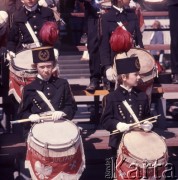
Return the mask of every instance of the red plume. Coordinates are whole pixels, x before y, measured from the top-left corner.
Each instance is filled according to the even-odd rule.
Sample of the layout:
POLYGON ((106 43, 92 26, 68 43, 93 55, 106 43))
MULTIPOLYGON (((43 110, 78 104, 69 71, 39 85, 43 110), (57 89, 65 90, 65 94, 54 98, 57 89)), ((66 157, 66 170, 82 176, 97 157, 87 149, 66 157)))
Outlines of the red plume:
POLYGON ((111 36, 110 39, 110 44, 111 48, 114 52, 121 53, 129 51, 131 49, 133 41, 131 34, 126 30, 125 30, 120 26, 118 26, 114 31, 111 36))
POLYGON ((44 23, 39 33, 39 36, 41 40, 44 45, 54 45, 54 44, 57 40, 59 36, 59 31, 58 27, 56 23, 51 21, 48 21, 44 23))

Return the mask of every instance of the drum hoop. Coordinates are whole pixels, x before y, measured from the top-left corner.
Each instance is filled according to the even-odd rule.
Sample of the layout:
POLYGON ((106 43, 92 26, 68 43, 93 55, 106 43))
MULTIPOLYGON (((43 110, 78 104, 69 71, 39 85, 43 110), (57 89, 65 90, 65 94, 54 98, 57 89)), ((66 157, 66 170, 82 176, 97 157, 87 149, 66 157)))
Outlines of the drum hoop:
MULTIPOLYGON (((123 136, 122 137, 122 141, 121 139, 122 145, 122 146, 126 147, 128 153, 130 157, 134 157, 136 159, 141 161, 141 159, 143 163, 144 160, 134 155, 128 150, 126 145, 124 143, 124 138, 126 134, 125 132, 123 136)), ((160 138, 160 140, 164 143, 165 147, 165 151, 163 155, 164 156, 159 157, 160 158, 156 160, 162 160, 161 159, 164 157, 165 157, 165 156, 167 153, 167 147, 163 138, 160 138)), ((158 137, 160 137, 158 134, 152 131, 150 131, 158 137)), ((156 161, 154 160, 148 160, 146 161, 151 162, 156 161)))
POLYGON ((10 72, 14 74, 19 77, 23 77, 21 76, 26 77, 36 77, 37 73, 37 71, 31 71, 29 70, 28 72, 23 70, 21 71, 17 71, 11 67, 10 68, 10 72))
POLYGON ((39 146, 44 147, 42 148, 55 149, 59 149, 68 148, 74 145, 78 141, 80 136, 79 129, 74 123, 68 120, 65 120, 70 123, 71 123, 71 124, 76 126, 77 130, 77 136, 69 142, 68 142, 61 144, 51 144, 46 142, 46 144, 45 144, 39 140, 34 137, 32 131, 33 127, 37 124, 34 124, 30 130, 30 136, 34 143, 35 143, 39 146))
POLYGON ((30 73, 35 72, 37 72, 37 70, 33 68, 31 69, 24 68, 16 66, 13 60, 11 62, 11 66, 16 70, 21 71, 25 71, 30 73))

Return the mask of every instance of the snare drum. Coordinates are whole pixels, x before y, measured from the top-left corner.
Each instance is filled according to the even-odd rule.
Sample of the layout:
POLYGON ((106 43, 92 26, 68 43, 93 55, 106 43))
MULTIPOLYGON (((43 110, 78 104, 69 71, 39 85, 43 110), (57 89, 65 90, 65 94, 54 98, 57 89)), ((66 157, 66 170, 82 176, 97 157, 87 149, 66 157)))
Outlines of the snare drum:
POLYGON ((162 177, 158 179, 163 179, 163 172, 164 172, 166 168, 166 164, 168 160, 168 154, 167 147, 164 140, 157 134, 153 132, 135 131, 131 131, 129 132, 124 134, 121 141, 118 151, 118 154, 116 164, 116 176, 118 180, 125 179, 149 179, 162 177))
POLYGON ((26 51, 22 51, 16 54, 16 57, 11 61, 10 66, 10 75, 9 94, 13 94, 17 101, 20 103, 21 99, 22 89, 23 91, 24 86, 28 84, 34 80, 37 74, 37 70, 32 67, 33 61, 32 54, 32 50, 24 50, 26 51))
POLYGON ((36 124, 31 128, 28 138, 27 143, 27 153, 25 165, 30 171, 32 179, 52 179, 75 180, 79 179, 85 167, 85 159, 82 141, 78 127, 70 121, 66 120, 67 121, 53 122, 48 122, 36 124))

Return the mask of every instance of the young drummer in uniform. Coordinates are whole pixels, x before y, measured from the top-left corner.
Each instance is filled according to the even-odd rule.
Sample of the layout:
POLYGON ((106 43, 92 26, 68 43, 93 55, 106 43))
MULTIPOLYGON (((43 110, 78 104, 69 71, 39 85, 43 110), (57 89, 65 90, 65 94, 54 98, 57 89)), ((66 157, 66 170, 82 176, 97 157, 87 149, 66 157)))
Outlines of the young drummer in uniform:
POLYGON ((39 31, 44 23, 44 22, 49 21, 55 21, 54 15, 52 10, 50 8, 44 7, 38 5, 38 0, 21 0, 23 4, 23 7, 13 15, 13 23, 10 31, 9 34, 7 46, 8 53, 9 52, 6 59, 11 60, 14 56, 15 58, 15 53, 23 49, 29 49, 37 47, 39 47, 35 44, 38 42, 34 42, 34 38, 32 36, 33 33, 37 38, 39 41, 39 31), (32 28, 27 28, 27 21, 31 27, 32 28), (30 33, 30 29, 32 29, 32 33, 30 33))
POLYGON ((25 86, 22 99, 20 106, 18 115, 19 119, 29 118, 33 122, 40 122, 40 114, 48 112, 52 115, 52 120, 55 121, 59 120, 63 117, 70 120, 74 117, 77 107, 68 83, 67 80, 59 78, 52 76, 52 72, 55 65, 55 60, 54 49, 51 47, 43 47, 32 49, 33 61, 34 62, 38 72, 36 79, 30 84, 25 86), (39 91, 43 93, 44 96, 40 95, 39 91), (47 100, 47 103, 44 97, 45 96, 47 100))
MULTIPOLYGON (((150 111, 149 110, 149 106, 148 99, 145 93, 140 91, 135 88, 137 85, 140 79, 139 73, 140 67, 138 57, 127 57, 129 58, 125 58, 117 60, 116 59, 117 78, 118 86, 116 90, 110 93, 104 97, 103 102, 103 112, 101 118, 101 123, 103 127, 107 130, 111 132, 116 129, 120 131, 121 132, 127 131, 130 129, 130 125, 135 122, 132 116, 122 102, 126 100, 139 120, 142 120, 149 116, 150 111)), ((111 135, 110 137, 109 144, 112 148, 115 155, 120 142, 121 141, 122 133, 117 133, 119 134, 111 135)), ((152 124, 148 122, 144 123, 146 124, 140 126, 146 130, 151 130, 152 126, 152 124)))

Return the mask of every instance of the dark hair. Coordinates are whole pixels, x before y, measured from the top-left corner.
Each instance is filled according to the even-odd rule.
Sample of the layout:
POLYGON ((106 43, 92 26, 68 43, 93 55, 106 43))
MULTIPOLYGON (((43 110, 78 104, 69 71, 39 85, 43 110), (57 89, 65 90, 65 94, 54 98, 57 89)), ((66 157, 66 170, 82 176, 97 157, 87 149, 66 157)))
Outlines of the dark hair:
MULTIPOLYGON (((117 84, 119 85, 123 83, 123 77, 122 79, 123 74, 119 74, 121 75, 117 75, 117 84)), ((129 72, 128 74, 124 74, 126 77, 127 79, 129 76, 129 72)))

